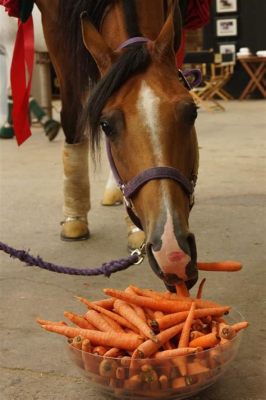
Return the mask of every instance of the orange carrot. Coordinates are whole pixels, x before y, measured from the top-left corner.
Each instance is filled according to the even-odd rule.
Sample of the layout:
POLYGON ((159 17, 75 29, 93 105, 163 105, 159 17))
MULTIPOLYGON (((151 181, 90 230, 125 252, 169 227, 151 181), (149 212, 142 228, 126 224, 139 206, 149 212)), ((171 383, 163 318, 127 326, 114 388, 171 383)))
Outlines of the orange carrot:
POLYGON ((136 313, 126 302, 120 300, 116 300, 114 303, 114 309, 122 316, 139 329, 141 333, 142 333, 147 337, 153 340, 154 341, 156 341, 156 337, 154 333, 150 328, 136 313))
POLYGON ((64 326, 44 325, 42 327, 46 330, 52 332, 63 335, 67 337, 73 338, 76 336, 80 336, 88 339, 93 343, 91 344, 120 348, 126 350, 134 350, 142 343, 142 339, 129 334, 122 333, 118 335, 117 332, 102 332, 93 330, 89 330, 80 328, 64 326))
POLYGON ((117 365, 116 361, 112 360, 111 360, 106 359, 102 360, 99 366, 99 372, 100 376, 111 378, 111 377, 115 377, 116 373, 117 365))
POLYGON ((122 333, 124 333, 124 330, 123 329, 115 320, 104 314, 101 314, 102 318, 116 331, 122 333))
MULTIPOLYGON (((146 318, 144 310, 140 307, 134 304, 131 305, 132 307, 140 318, 144 321, 146 322, 146 318)), ((126 293, 132 294, 134 295, 135 294, 134 290, 130 287, 127 287, 125 290, 126 293)))
POLYGON ((40 319, 36 319, 36 322, 41 325, 58 325, 67 326, 67 323, 63 321, 56 322, 48 320, 40 319))
POLYGON ((198 291, 196 297, 197 299, 201 299, 202 297, 202 295, 203 287, 206 281, 206 278, 203 278, 199 286, 198 291))
POLYGON ((103 308, 110 310, 113 308, 114 299, 110 298, 105 298, 107 299, 104 299, 96 301, 93 302, 94 305, 97 305, 103 308))
POLYGON ((216 334, 212 333, 210 333, 203 336, 197 338, 193 340, 189 343, 189 347, 193 347, 193 348, 197 347, 201 347, 204 349, 216 346, 218 344, 219 344, 220 339, 218 338, 216 334))
POLYGON ((89 340, 85 338, 84 340, 83 338, 82 345, 82 351, 85 352, 91 353, 92 351, 92 346, 90 340, 89 340))
POLYGON ((161 301, 162 299, 175 302, 178 301, 187 303, 190 302, 195 301, 196 303, 197 308, 213 308, 220 307, 222 306, 214 302, 207 300, 197 299, 190 297, 179 296, 175 293, 162 293, 158 292, 148 289, 141 289, 131 285, 130 287, 132 287, 136 294, 140 296, 141 297, 148 297, 158 301, 161 301))
POLYGON ((97 311, 93 310, 90 310, 86 312, 85 317, 87 321, 95 326, 99 331, 106 332, 116 332, 103 318, 97 311))
POLYGON ((195 375, 193 374, 199 375, 197 374, 208 373, 210 369, 204 366, 199 362, 197 361, 193 361, 192 363, 188 363, 187 367, 189 376, 190 375, 195 375))
POLYGON ((161 375, 159 378, 160 386, 161 390, 165 390, 169 387, 168 386, 169 381, 167 376, 165 375, 161 375))
POLYGON ((183 302, 164 300, 165 299, 157 300, 155 299, 137 295, 135 296, 125 292, 113 289, 104 289, 104 292, 108 295, 128 302, 134 304, 136 304, 143 307, 147 307, 153 310, 169 312, 175 312, 180 311, 189 310, 192 302, 188 302, 182 301, 183 302))
POLYGON ((180 282, 179 283, 175 285, 176 289, 176 294, 179 296, 186 297, 190 297, 189 292, 185 283, 185 282, 182 281, 180 282))
POLYGON ((236 333, 232 326, 229 325, 225 323, 220 323, 218 326, 218 334, 221 338, 229 340, 233 339, 234 336, 235 338, 236 333))
POLYGON ((206 271, 212 271, 219 272, 217 271, 226 272, 231 272, 238 271, 242 269, 242 267, 241 263, 234 261, 224 261, 222 262, 208 262, 210 263, 204 262, 199 262, 197 263, 197 267, 199 270, 206 271))
POLYGON ((120 354, 121 356, 121 350, 117 348, 112 348, 108 350, 107 350, 104 356, 106 357, 117 358, 120 354))
POLYGON ((158 350, 161 346, 162 345, 170 340, 175 336, 180 333, 183 327, 184 323, 182 323, 165 330, 157 335, 158 343, 155 343, 151 340, 150 339, 144 342, 137 347, 132 356, 132 358, 145 358, 149 357, 153 354, 158 351, 158 350))
POLYGON ((171 350, 167 350, 159 351, 158 352, 154 354, 154 358, 159 359, 165 359, 174 357, 179 356, 183 356, 194 353, 199 349, 196 348, 185 347, 181 348, 176 348, 171 350))
MULTIPOLYGON (((183 312, 179 312, 166 315, 156 320, 159 326, 160 330, 162 330, 181 322, 182 322, 187 318, 189 311, 181 311, 183 312)), ((221 316, 230 310, 230 308, 228 307, 219 307, 217 308, 211 308, 201 309, 195 310, 194 317, 195 318, 201 318, 206 316, 211 315, 221 316)))
POLYGON ((79 350, 83 349, 82 348, 82 344, 83 338, 80 336, 75 336, 73 339, 72 344, 71 342, 71 346, 79 350))
POLYGON ((191 341, 201 336, 205 336, 203 335, 205 334, 199 331, 194 331, 196 330, 190 332, 190 341, 191 341))
MULTIPOLYGON (((77 297, 81 302, 87 305, 87 307, 88 307, 97 311, 104 315, 106 315, 113 319, 121 325, 130 329, 138 333, 138 331, 135 327, 134 325, 129 322, 124 318, 117 314, 113 312, 103 308, 91 302, 86 299, 79 297, 77 297)), ((112 299, 114 304, 115 299, 112 299)))
POLYGON ((74 313, 66 311, 64 312, 64 316, 70 320, 72 322, 81 328, 88 329, 95 329, 95 327, 91 324, 83 317, 74 313))
POLYGON ((249 323, 246 321, 241 321, 243 322, 236 323, 231 326, 234 330, 235 332, 239 332, 239 331, 248 327, 249 323))
POLYGON ((188 315, 186 319, 182 330, 181 333, 179 341, 178 348, 187 347, 188 347, 189 343, 191 326, 194 318, 195 307, 195 303, 193 302, 189 311, 188 315))
POLYGON ((102 356, 106 354, 106 353, 109 349, 103 346, 97 346, 93 348, 92 353, 97 355, 102 356))

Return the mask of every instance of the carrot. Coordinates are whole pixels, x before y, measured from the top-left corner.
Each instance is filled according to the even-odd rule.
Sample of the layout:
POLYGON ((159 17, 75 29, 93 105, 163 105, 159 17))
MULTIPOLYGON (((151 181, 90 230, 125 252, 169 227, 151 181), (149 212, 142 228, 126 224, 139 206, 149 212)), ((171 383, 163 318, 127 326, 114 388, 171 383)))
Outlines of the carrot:
POLYGON ((130 378, 125 380, 124 383, 124 389, 133 390, 139 388, 141 384, 141 379, 139 375, 137 374, 130 377, 130 378))
MULTIPOLYGON (((166 315, 156 320, 159 326, 160 330, 162 330, 179 323, 184 321, 187 318, 189 311, 181 311, 183 312, 179 312, 166 315)), ((211 308, 201 309, 195 310, 194 314, 194 318, 201 318, 209 315, 213 315, 220 316, 224 314, 230 310, 230 308, 228 307, 220 307, 216 308, 211 308)))
POLYGON ((166 390, 168 388, 169 382, 168 377, 166 375, 162 375, 159 377, 159 381, 161 390, 166 390))
POLYGON ((111 310, 113 307, 114 299, 110 298, 105 298, 107 299, 97 300, 99 301, 94 301, 93 304, 109 310, 111 310))
POLYGON ((85 352, 91 353, 92 351, 92 346, 90 340, 89 340, 85 338, 84 340, 83 338, 82 345, 82 351, 85 352))
POLYGON ((202 295, 203 287, 206 281, 206 278, 203 278, 199 286, 198 291, 196 297, 197 299, 201 299, 202 297, 202 295))
POLYGON ((64 326, 44 325, 42 327, 46 330, 52 332, 63 335, 67 337, 73 338, 76 336, 80 336, 89 339, 93 344, 111 347, 115 347, 126 350, 134 350, 142 343, 142 339, 129 334, 122 333, 118 335, 117 332, 102 332, 93 330, 89 330, 80 328, 64 326))
POLYGON ((161 311, 154 311, 154 318, 156 319, 160 318, 164 316, 164 313, 161 311))
POLYGON ((196 330, 190 332, 190 341, 191 341, 197 338, 197 337, 204 336, 204 333, 203 333, 199 331, 194 331, 196 330))
POLYGON ((192 363, 188 363, 187 367, 189 376, 190 375, 195 375, 193 374, 199 375, 197 374, 208 373, 210 369, 204 366, 199 362, 197 361, 193 361, 192 363))
POLYGON ((182 330, 181 333, 178 345, 178 348, 187 347, 188 347, 189 343, 191 326, 194 318, 195 307, 195 303, 193 302, 190 309, 186 319, 182 330))
POLYGON ((85 317, 87 321, 95 326, 99 331, 106 332, 116 332, 103 318, 97 311, 93 310, 90 310, 86 312, 85 317))
POLYGON ((104 314, 101 314, 102 318, 117 332, 124 333, 124 331, 120 324, 118 324, 115 320, 104 314))
POLYGON ((175 378, 172 382, 172 388, 177 389, 185 388, 187 386, 186 381, 184 377, 179 377, 175 378))
POLYGON ((83 317, 74 313, 66 311, 64 312, 64 316, 70 320, 72 322, 81 328, 88 329, 95 329, 95 327, 91 324, 83 317))
POLYGON ((92 353, 100 356, 106 355, 105 354, 109 349, 103 346, 97 346, 93 348, 92 353))
MULTIPOLYGON (((129 322, 124 318, 117 314, 113 312, 103 308, 91 302, 86 299, 80 297, 76 297, 83 303, 86 304, 89 308, 94 309, 94 310, 99 312, 104 315, 108 316, 113 319, 119 324, 132 330, 138 333, 138 331, 135 327, 134 325, 129 322)), ((115 299, 112 299, 114 304, 115 299)))
POLYGON ((234 330, 235 332, 239 332, 239 331, 248 327, 249 323, 246 321, 241 321, 243 322, 236 323, 231 326, 234 330))
POLYGON ((238 271, 242 269, 242 267, 241 263, 234 261, 225 261, 221 262, 208 262, 210 263, 204 262, 199 262, 197 263, 197 267, 199 270, 206 271, 225 272, 231 272, 238 271))
POLYGON ((116 378, 119 380, 124 380, 126 376, 126 373, 125 368, 121 367, 118 367, 116 370, 116 378))
MULTIPOLYGON (((131 285, 130 287, 132 287, 137 294, 143 298, 144 297, 148 297, 158 301, 161 301, 162 299, 170 301, 175 303, 178 301, 187 303, 190 302, 195 301, 196 303, 197 308, 215 308, 220 307, 222 306, 214 302, 207 300, 197 299, 190 297, 179 296, 175 293, 162 293, 153 291, 149 289, 141 289, 131 285)), ((186 308, 189 309, 189 307, 186 308)), ((168 312, 170 311, 165 311, 168 312)))
POLYGON ((109 360, 106 359, 102 360, 99 366, 99 372, 100 376, 111 378, 116 376, 117 362, 113 360, 109 360))
POLYGON ((189 302, 181 301, 183 302, 164 300, 165 299, 157 300, 155 299, 137 295, 135 296, 125 292, 113 289, 103 289, 106 294, 133 304, 136 304, 143 307, 147 307, 153 310, 169 312, 174 312, 187 310, 191 307, 191 302, 187 301, 189 302))
POLYGON ((36 319, 36 322, 41 325, 56 325, 67 326, 67 323, 63 321, 55 322, 48 320, 40 319, 36 319))
POLYGON ((177 325, 165 330, 157 335, 158 343, 155 343, 151 340, 150 339, 140 344, 134 352, 132 356, 132 358, 146 358, 158 351, 158 350, 161 346, 162 345, 170 340, 175 336, 180 333, 183 327, 184 323, 180 323, 182 324, 177 325))
POLYGON ((154 354, 154 358, 160 360, 174 357, 178 356, 182 356, 194 353, 198 350, 197 348, 185 347, 181 348, 176 348, 171 350, 167 350, 159 351, 158 352, 154 354))
POLYGON ((105 356, 104 354, 105 358, 108 357, 116 358, 121 355, 121 350, 117 348, 114 348, 114 347, 106 351, 105 356))
POLYGON ((156 341, 156 337, 154 333, 150 328, 136 313, 126 302, 120 300, 116 300, 114 303, 114 309, 122 316, 139 329, 139 330, 144 336, 156 341))
POLYGON ((72 344, 71 342, 71 346, 79 350, 83 349, 82 348, 82 344, 83 338, 80 336, 75 336, 73 339, 72 344))
POLYGON ((221 338, 229 340, 233 339, 233 338, 236 334, 236 333, 232 326, 229 325, 224 323, 220 323, 218 326, 218 334, 221 338))
POLYGON ((210 333, 203 336, 197 338, 191 341, 190 340, 189 346, 194 348, 197 347, 201 347, 204 349, 212 347, 214 347, 218 344, 219 344, 220 339, 218 338, 216 334, 212 333, 210 333))
MULTIPOLYGON (((144 310, 140 307, 134 304, 131 305, 132 307, 140 318, 144 321, 146 322, 146 318, 144 310)), ((130 287, 127 287, 125 290, 126 293, 132 294, 134 295, 135 294, 134 290, 130 287)))
POLYGON ((186 297, 190 297, 189 292, 185 283, 185 282, 182 281, 180 282, 179 283, 175 285, 176 289, 176 294, 179 296, 186 297))

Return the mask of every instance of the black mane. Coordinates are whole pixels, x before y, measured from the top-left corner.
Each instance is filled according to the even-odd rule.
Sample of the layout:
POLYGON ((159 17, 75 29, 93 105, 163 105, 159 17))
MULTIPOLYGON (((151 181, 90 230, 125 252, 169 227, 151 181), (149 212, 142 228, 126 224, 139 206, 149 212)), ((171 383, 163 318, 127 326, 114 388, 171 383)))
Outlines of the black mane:
POLYGON ((84 110, 84 116, 82 126, 85 128, 89 126, 92 148, 94 149, 99 146, 100 133, 99 124, 102 111, 108 100, 130 77, 145 70, 151 62, 150 54, 145 44, 137 44, 129 46, 107 73, 98 83, 91 94, 87 105, 84 110))

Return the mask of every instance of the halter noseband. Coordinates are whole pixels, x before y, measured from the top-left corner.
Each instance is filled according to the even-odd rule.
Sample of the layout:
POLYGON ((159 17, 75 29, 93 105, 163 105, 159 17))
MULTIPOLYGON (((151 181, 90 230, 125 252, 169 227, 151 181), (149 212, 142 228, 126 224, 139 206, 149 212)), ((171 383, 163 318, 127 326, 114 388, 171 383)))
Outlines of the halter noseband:
MULTIPOLYGON (((131 199, 148 181, 159 179, 169 179, 173 180, 179 184, 190 199, 190 207, 193 207, 193 194, 196 181, 190 180, 182 173, 178 169, 168 166, 153 167, 146 169, 127 183, 123 182, 117 169, 113 158, 109 139, 106 137, 106 145, 107 155, 114 178, 122 192, 128 214, 132 221, 138 228, 143 229, 140 220, 133 210, 133 205, 131 199)), ((190 91, 193 86, 201 81, 200 70, 190 70, 183 72, 178 69, 179 78, 190 91), (186 77, 193 75, 194 79, 191 85, 186 77)), ((133 37, 122 43, 118 48, 119 50, 135 44, 146 43, 150 40, 143 37, 133 37)))

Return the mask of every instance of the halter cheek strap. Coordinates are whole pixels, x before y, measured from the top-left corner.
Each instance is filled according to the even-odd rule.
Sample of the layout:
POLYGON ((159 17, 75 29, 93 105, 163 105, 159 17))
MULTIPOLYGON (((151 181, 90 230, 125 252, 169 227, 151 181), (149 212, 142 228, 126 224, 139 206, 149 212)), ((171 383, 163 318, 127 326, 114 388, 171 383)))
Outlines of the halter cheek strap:
POLYGON ((179 184, 190 199, 190 203, 192 203, 194 188, 194 184, 187 179, 180 171, 172 167, 166 166, 153 167, 146 169, 139 174, 128 182, 124 183, 119 174, 117 169, 112 155, 110 142, 107 137, 106 142, 106 146, 107 154, 111 169, 115 179, 117 183, 123 194, 127 211, 132 221, 138 228, 143 229, 140 219, 136 215, 133 210, 133 205, 131 200, 134 195, 148 182, 152 180, 163 179, 169 179, 173 180, 179 184))

